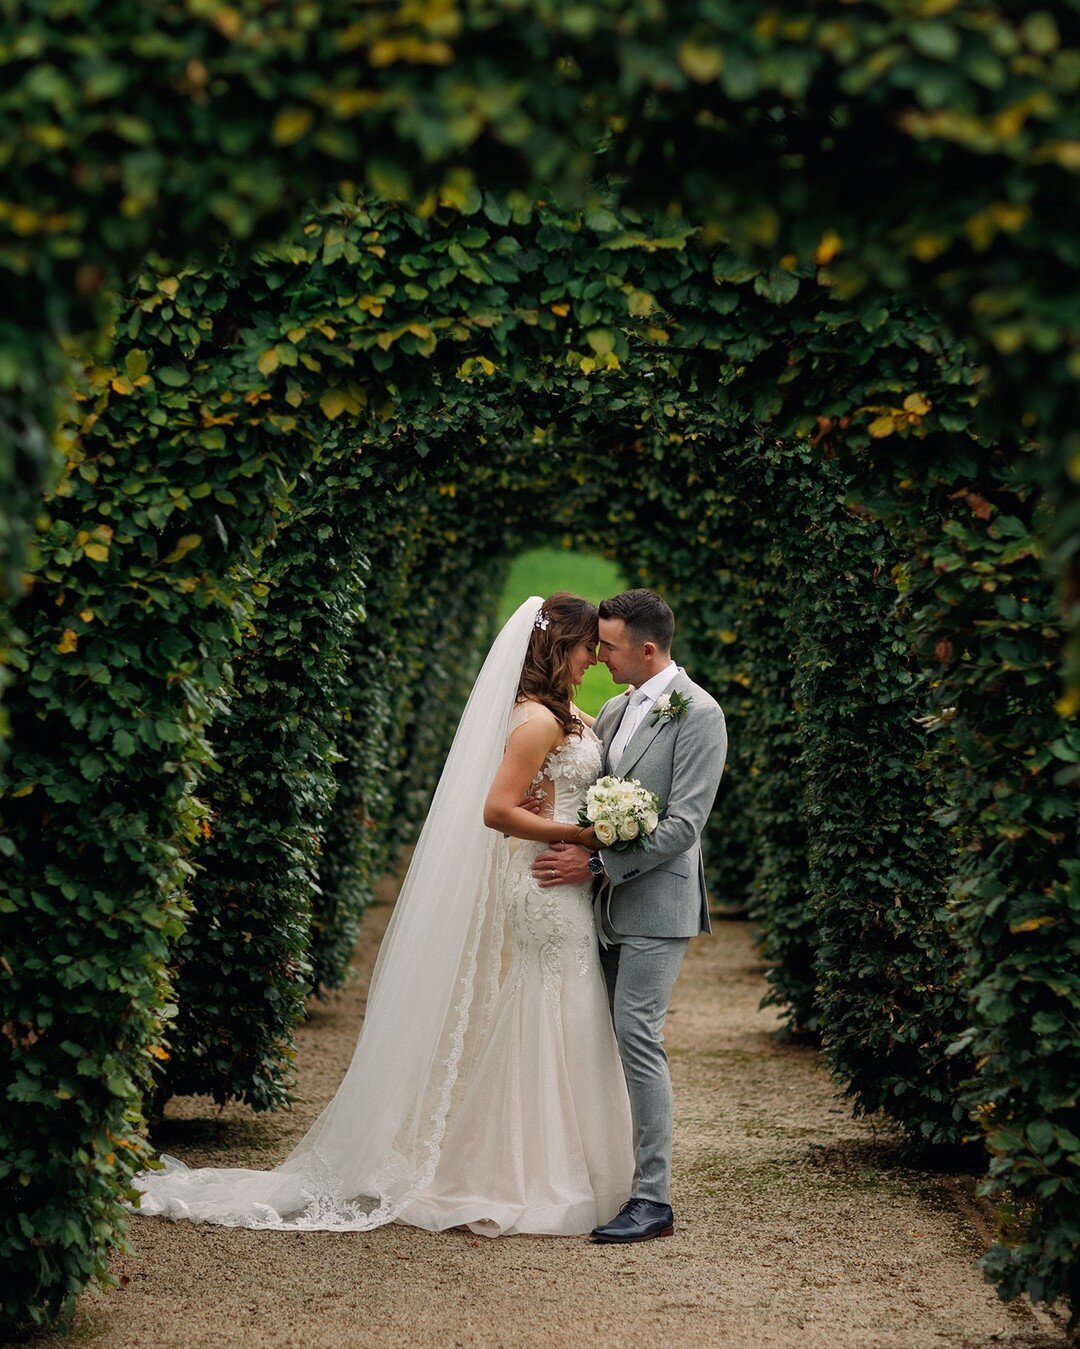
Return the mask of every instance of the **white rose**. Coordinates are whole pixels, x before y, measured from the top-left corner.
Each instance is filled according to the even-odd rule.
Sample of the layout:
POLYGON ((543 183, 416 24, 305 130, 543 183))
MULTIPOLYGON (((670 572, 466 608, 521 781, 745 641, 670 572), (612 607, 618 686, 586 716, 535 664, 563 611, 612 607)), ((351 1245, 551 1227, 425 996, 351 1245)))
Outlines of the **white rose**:
POLYGON ((608 846, 614 842, 617 835, 617 831, 614 825, 605 820, 599 820, 593 825, 596 838, 601 845, 608 846))
POLYGON ((664 693, 659 696, 655 701, 654 710, 662 712, 666 712, 671 707, 671 698, 670 694, 664 693))
POLYGON ((645 834, 651 834, 656 828, 658 824, 658 816, 656 812, 650 809, 645 814, 642 823, 642 828, 645 834))
POLYGON ((587 805, 585 812, 588 820, 595 821, 600 813, 600 806, 594 801, 590 800, 587 805))
POLYGON ((637 837, 640 831, 638 823, 634 818, 630 817, 621 823, 618 830, 619 838, 625 841, 630 841, 637 837))

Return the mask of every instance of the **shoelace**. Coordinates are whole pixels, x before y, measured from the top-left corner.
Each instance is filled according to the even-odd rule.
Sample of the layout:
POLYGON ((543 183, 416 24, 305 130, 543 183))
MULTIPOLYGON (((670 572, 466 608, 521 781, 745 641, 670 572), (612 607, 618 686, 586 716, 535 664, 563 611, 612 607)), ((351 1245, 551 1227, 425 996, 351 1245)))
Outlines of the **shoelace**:
POLYGON ((632 1210, 637 1206, 646 1204, 650 1201, 643 1200, 639 1198, 632 1198, 625 1203, 620 1209, 620 1216, 625 1213, 630 1212, 632 1218, 637 1216, 632 1210))

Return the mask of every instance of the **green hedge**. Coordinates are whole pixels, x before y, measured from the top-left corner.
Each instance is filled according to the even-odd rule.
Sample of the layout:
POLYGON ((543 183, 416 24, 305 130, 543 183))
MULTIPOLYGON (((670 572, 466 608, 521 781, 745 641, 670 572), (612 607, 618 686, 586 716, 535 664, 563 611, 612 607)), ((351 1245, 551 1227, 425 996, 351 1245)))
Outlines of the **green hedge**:
POLYGON ((1008 459, 991 465, 996 481, 988 491, 986 472, 973 456, 936 484, 943 529, 922 539, 908 600, 916 631, 923 633, 930 708, 937 714, 929 733, 940 781, 941 819, 953 837, 952 910, 970 998, 970 1024, 958 1044, 979 1063, 965 1098, 985 1137, 991 1160, 987 1192, 1004 1203, 1002 1236, 983 1262, 1004 1297, 1027 1294, 1046 1302, 1061 1296, 1080 1306, 1080 1076, 1077 1069, 1080 1014, 1080 886, 1077 875, 1076 788, 1080 741, 1075 716, 1063 722, 1052 677, 1061 614, 1040 563, 1040 494, 1018 477, 1008 459))
MULTIPOLYGON (((1072 293, 1076 283, 1076 41, 1073 11, 1061 0, 1027 13, 968 0, 917 18, 895 0, 839 13, 791 3, 763 14, 740 0, 670 4, 457 11, 386 7, 358 23, 352 6, 328 0, 314 25, 302 5, 275 15, 231 10, 177 15, 98 2, 74 14, 58 0, 26 8, 4 51, 0 135, 9 147, 0 263, 17 320, 0 330, 0 388, 10 400, 0 485, 39 482, 52 425, 58 336, 101 329, 106 292, 152 247, 177 258, 227 237, 267 239, 290 225, 298 204, 350 177, 388 196, 469 203, 474 184, 571 195, 605 171, 626 200, 663 200, 762 267, 762 287, 787 294, 800 267, 822 266, 846 296, 867 292, 868 282, 932 303, 987 365, 986 387, 1003 426, 1029 418, 1048 448, 1045 479, 1054 502, 1059 563, 1076 575, 1080 517, 1070 457, 1075 451, 1072 293), (874 180, 852 191, 851 165, 873 166, 874 180)), ((17 536, 34 507, 33 491, 21 491, 7 522, 17 536)), ((1072 622, 1080 590, 1065 595, 1072 622)))
POLYGON ((896 566, 903 560, 882 525, 844 503, 842 485, 809 462, 804 473, 793 477, 788 501, 807 515, 802 549, 789 552, 795 658, 794 698, 800 714, 805 795, 803 811, 810 879, 815 998, 827 1061, 860 1112, 886 1111, 901 1123, 913 1144, 959 1145, 967 1130, 959 1084, 974 1069, 971 1058, 954 1054, 954 1042, 967 1024, 967 997, 960 978, 960 952, 945 911, 948 848, 942 829, 931 816, 933 802, 922 766, 923 746, 909 637, 897 616, 896 566))
POLYGON ((301 493, 291 519, 267 550, 252 587, 259 599, 246 637, 234 660, 229 707, 211 733, 218 769, 202 792, 208 812, 188 897, 192 912, 174 954, 177 1016, 170 1029, 170 1056, 163 1075, 162 1094, 206 1092, 219 1102, 241 1098, 256 1109, 279 1108, 290 1101, 293 1028, 302 1017, 314 975, 307 953, 322 836, 334 793, 335 749, 345 695, 346 643, 363 616, 360 605, 367 566, 360 550, 373 509, 359 513, 345 501, 329 511, 318 498, 305 507, 301 493))
MULTIPOLYGON (((49 503, 51 522, 36 542, 40 558, 32 588, 15 616, 28 641, 14 659, 21 676, 11 691, 11 785, 3 800, 3 899, 0 903, 0 943, 7 977, 0 983, 0 1024, 4 1024, 4 1104, 0 1119, 0 1254, 5 1270, 4 1323, 55 1314, 93 1275, 103 1275, 108 1249, 125 1231, 120 1201, 128 1178, 147 1156, 142 1104, 153 1066, 162 1059, 171 1001, 166 977, 172 945, 184 927, 179 896, 192 871, 183 854, 205 814, 191 790, 212 757, 204 730, 221 705, 230 657, 250 606, 234 577, 263 528, 268 505, 283 497, 284 441, 222 456, 210 426, 176 411, 176 388, 190 379, 175 364, 172 329, 155 345, 150 316, 141 337, 148 364, 92 372, 82 433, 68 448, 66 471, 49 503), (118 396, 111 384, 128 378, 132 392, 118 396)), ((195 374, 196 407, 211 391, 195 374)))
POLYGON ((338 762, 334 766, 335 787, 333 807, 326 826, 312 907, 310 952, 313 991, 320 995, 343 984, 359 931, 360 921, 372 899, 375 882, 392 866, 395 850, 392 837, 401 738, 406 725, 401 713, 404 661, 399 645, 399 615, 407 610, 411 556, 404 526, 393 529, 389 518, 380 531, 386 536, 378 547, 371 538, 368 547, 369 577, 365 593, 363 622, 354 625, 345 639, 346 669, 345 709, 337 737, 338 762))
MULTIPOLYGON (((839 866, 849 838, 880 848, 882 892, 901 876, 913 899, 896 923, 872 927, 881 962, 869 1001, 812 994, 835 1069, 869 1108, 880 1085, 866 1069, 877 1054, 902 1090, 885 1104, 915 1137, 944 1109, 935 1092, 949 1079, 940 1011, 903 1002, 923 955, 933 974, 950 960, 919 849, 873 801, 832 787, 824 728, 868 746, 857 682, 870 677, 889 710, 881 786, 919 820, 936 788, 915 771, 922 745, 901 733, 908 634, 923 640, 923 616, 902 633, 882 617, 883 589, 851 586, 843 559, 825 558, 824 592, 849 624, 885 634, 892 649, 853 647, 849 683, 838 687, 803 668, 806 696, 787 705, 784 681, 788 649, 746 640, 760 608, 789 592, 781 567, 818 557, 813 532, 859 544, 858 568, 886 566, 877 534, 853 529, 836 501, 864 480, 906 499, 884 468, 905 457, 922 463, 915 494, 925 505, 936 437, 965 440, 973 394, 968 370, 926 317, 891 313, 871 295, 824 302, 805 274, 757 272, 669 220, 620 219, 608 208, 570 216, 475 196, 423 219, 377 203, 342 204, 309 221, 299 239, 262 255, 248 268, 137 278, 118 321, 116 362, 94 373, 88 417, 42 544, 43 563, 22 620, 35 673, 14 689, 13 783, 30 793, 3 801, 19 865, 3 950, 29 949, 66 898, 50 852, 54 828, 68 831, 61 855, 72 875, 103 846, 104 799, 135 815, 130 856, 110 873, 109 902, 131 916, 133 935, 119 944, 93 904, 64 906, 66 941, 95 954, 104 986, 139 941, 154 955, 137 987, 144 1037, 132 1042, 130 1004, 99 1006, 92 1072, 117 1051, 129 1066, 123 1108, 136 1112, 151 1045, 160 1045, 161 982, 168 951, 153 923, 179 936, 176 884, 201 858, 180 856, 181 839, 199 836, 213 717, 221 729, 230 685, 249 692, 230 712, 252 749, 237 757, 234 783, 266 776, 255 742, 261 724, 303 736, 312 704, 288 625, 311 606, 308 554, 278 587, 286 608, 265 618, 269 657, 282 634, 293 728, 250 681, 241 638, 253 617, 255 655, 261 642, 250 579, 273 567, 267 541, 291 527, 303 474, 333 493, 397 491, 425 520, 429 543, 408 564, 409 619, 424 623, 397 646, 405 733, 396 747, 389 840, 421 813, 454 718, 426 715, 460 698, 509 550, 555 527, 585 546, 620 549, 630 575, 670 577, 703 680, 723 695, 760 675, 759 727, 778 727, 804 751, 805 801, 792 801, 791 752, 786 772, 753 774, 729 819, 737 836, 749 840, 759 808, 777 833, 754 857, 752 887, 793 920, 802 882, 777 885, 794 839, 777 823, 835 807, 848 815, 814 860, 810 921, 781 952, 791 964, 828 929, 837 969, 852 968, 867 935, 843 924, 856 880, 839 866), (711 569, 746 502, 769 528, 738 531, 751 584, 731 577, 717 606, 711 569), (84 660, 88 647, 123 690, 119 714, 109 707, 84 660), (155 756, 139 759, 144 732, 163 740, 155 756), (911 1088, 912 1061, 932 1074, 919 1092, 911 1088), (882 1008, 906 1011, 900 1022, 881 1024, 882 1008), (167 874, 145 869, 160 854, 167 874)), ((27 991, 5 992, 5 1017, 25 1026, 21 1073, 50 1074, 65 1051, 44 1024, 59 983, 52 969, 27 991)), ((33 1286, 31 1306, 55 1303, 101 1265, 119 1215, 103 1205, 71 1208, 87 1246, 33 1286)), ((298 937, 236 945, 233 979, 252 990, 298 937)), ((48 1124, 20 1117, 29 1175, 58 1165, 48 1124)), ((323 818, 331 783, 323 770, 315 801, 285 801, 280 840, 323 818)), ((236 837, 266 822, 223 777, 219 823, 236 837)), ((896 557, 931 551, 932 512, 896 526, 896 557)), ((827 639, 786 597, 782 616, 808 653, 827 639)), ((283 1028, 244 1069, 273 1077, 288 1046, 283 1028)), ((339 951, 355 911, 343 904, 319 933, 324 951, 339 951)), ((385 540, 376 519, 356 549, 376 557, 385 540)), ((345 625, 334 618, 333 669, 344 669, 345 625)), ((316 844, 296 874, 312 902, 316 844)), ((92 1101, 78 1123, 83 1143, 104 1116, 92 1101)), ((803 966, 783 970, 794 1000, 808 989, 803 966)), ((19 1256, 17 1219, 4 1212, 3 1241, 19 1256)), ((363 688, 340 691, 350 716, 363 707, 363 688)), ((205 853, 204 904, 219 896, 205 853)), ((995 948, 983 946, 991 980, 1001 973, 995 948)), ((1044 842, 1056 859, 1066 846, 1056 830, 1044 842)), ((1032 682, 1047 699, 1048 665, 1032 682)), ((122 1184, 127 1160, 115 1159, 111 1178, 122 1184)))

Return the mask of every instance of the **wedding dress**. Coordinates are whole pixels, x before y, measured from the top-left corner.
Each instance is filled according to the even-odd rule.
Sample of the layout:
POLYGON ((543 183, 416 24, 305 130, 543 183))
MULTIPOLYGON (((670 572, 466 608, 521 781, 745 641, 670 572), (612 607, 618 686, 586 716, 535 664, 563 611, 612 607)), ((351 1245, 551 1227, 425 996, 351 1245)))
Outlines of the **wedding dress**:
MULTIPOLYGON (((541 600, 534 596, 519 608, 497 637, 469 698, 376 963, 364 1026, 351 1064, 336 1095, 287 1159, 275 1170, 191 1168, 163 1154, 161 1168, 136 1175, 140 1214, 274 1230, 367 1230, 395 1220, 434 1231, 464 1225, 483 1236, 517 1233, 580 1234, 610 1219, 629 1196, 634 1167, 629 1102, 601 973, 588 883, 539 889, 530 871, 544 844, 505 838, 482 825, 483 802, 510 736, 531 714, 531 704, 514 705, 518 677, 541 600)), ((576 822, 579 807, 600 769, 600 744, 587 728, 553 748, 531 785, 547 818, 576 822)))

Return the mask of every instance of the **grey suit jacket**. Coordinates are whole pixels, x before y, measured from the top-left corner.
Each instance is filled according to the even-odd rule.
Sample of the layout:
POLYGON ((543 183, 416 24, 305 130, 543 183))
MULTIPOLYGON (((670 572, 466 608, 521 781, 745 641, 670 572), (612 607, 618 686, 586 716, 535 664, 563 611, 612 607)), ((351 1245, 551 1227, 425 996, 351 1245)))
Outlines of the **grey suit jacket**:
POLYGON ((684 718, 662 719, 654 726, 651 711, 633 734, 618 764, 609 763, 609 749, 630 701, 622 693, 606 702, 593 727, 603 746, 602 772, 638 780, 661 799, 661 819, 645 850, 602 850, 605 869, 613 885, 606 907, 609 925, 617 935, 680 938, 711 930, 699 838, 716 796, 726 758, 727 738, 724 714, 715 700, 680 668, 666 692, 677 691, 691 702, 684 718))

